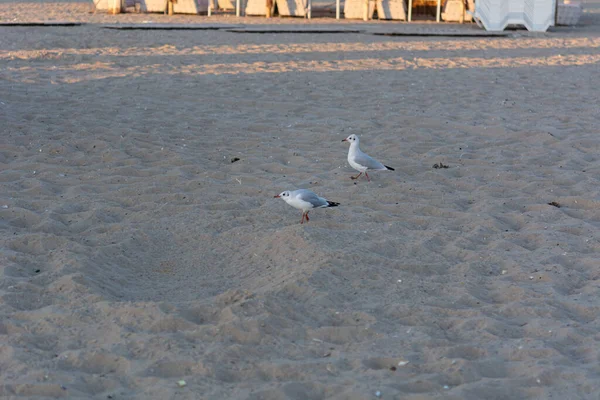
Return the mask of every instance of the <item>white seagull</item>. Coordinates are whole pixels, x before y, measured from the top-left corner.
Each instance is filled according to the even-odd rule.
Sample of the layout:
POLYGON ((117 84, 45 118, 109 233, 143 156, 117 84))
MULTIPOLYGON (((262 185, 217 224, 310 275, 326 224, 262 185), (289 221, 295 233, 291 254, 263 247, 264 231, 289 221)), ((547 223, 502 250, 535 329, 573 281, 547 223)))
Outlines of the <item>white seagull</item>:
POLYGON ((303 224, 305 217, 307 222, 309 221, 308 212, 314 208, 320 208, 335 207, 339 205, 339 203, 329 201, 324 198, 320 197, 313 192, 305 189, 300 189, 293 191, 285 191, 273 197, 276 198, 281 198, 288 204, 295 208, 303 211, 302 215, 301 224, 303 224))
POLYGON ((357 179, 364 172, 369 182, 370 180, 366 170, 389 170, 394 171, 394 168, 385 165, 362 152, 359 147, 359 139, 357 135, 353 134, 342 140, 342 142, 349 142, 350 146, 348 154, 348 161, 352 168, 360 172, 357 176, 351 176, 351 179, 357 179))

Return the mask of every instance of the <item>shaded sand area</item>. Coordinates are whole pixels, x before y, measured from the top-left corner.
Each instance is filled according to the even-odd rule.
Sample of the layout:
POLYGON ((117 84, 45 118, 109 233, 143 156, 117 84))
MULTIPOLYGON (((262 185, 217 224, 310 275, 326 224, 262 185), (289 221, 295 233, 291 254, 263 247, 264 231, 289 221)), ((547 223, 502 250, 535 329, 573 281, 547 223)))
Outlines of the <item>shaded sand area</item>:
POLYGON ((0 398, 183 399, 369 399, 379 390, 382 399, 597 399, 600 395, 600 212, 600 112, 600 35, 571 30, 537 37, 468 39, 386 37, 363 34, 244 34, 221 31, 116 31, 90 25, 68 28, 0 27, 0 398), (362 148, 397 171, 372 174, 373 183, 351 181, 343 138, 352 133, 360 134, 362 148), (308 188, 342 206, 313 212, 309 224, 299 225, 300 213, 272 195, 294 188, 308 188))

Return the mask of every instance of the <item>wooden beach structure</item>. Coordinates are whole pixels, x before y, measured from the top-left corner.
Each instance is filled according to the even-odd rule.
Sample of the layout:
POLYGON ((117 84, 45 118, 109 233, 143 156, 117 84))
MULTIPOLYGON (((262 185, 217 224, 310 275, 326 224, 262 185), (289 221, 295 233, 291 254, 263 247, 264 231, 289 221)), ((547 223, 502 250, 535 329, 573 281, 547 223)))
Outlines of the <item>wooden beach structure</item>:
MULTIPOLYGON (((475 22, 487 31, 503 31, 510 25, 520 25, 531 31, 545 32, 550 26, 558 24, 571 24, 577 22, 581 13, 581 5, 577 0, 343 0, 343 18, 368 21, 376 17, 381 20, 391 20, 412 22, 417 14, 419 20, 435 18, 435 22, 475 22), (419 9, 427 11, 419 13, 419 9), (559 5, 559 1, 565 2, 559 5)), ((206 14, 211 15, 215 12, 235 12, 235 16, 260 16, 270 18, 276 13, 281 17, 291 17, 312 18, 313 0, 93 0, 97 10, 104 10, 112 14, 118 14, 133 6, 137 12, 159 12, 169 14, 206 14)), ((342 0, 335 0, 335 13, 336 19, 342 18, 342 0)))

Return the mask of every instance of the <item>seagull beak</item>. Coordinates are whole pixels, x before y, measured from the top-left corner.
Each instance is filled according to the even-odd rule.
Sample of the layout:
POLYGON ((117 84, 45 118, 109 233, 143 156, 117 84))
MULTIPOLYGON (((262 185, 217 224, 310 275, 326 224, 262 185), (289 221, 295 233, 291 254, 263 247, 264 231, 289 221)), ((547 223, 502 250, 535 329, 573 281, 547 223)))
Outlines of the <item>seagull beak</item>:
POLYGON ((342 142, 347 142, 348 141, 346 137, 345 139, 342 140, 342 142))
POLYGON ((280 195, 275 195, 274 198, 280 198, 280 195))

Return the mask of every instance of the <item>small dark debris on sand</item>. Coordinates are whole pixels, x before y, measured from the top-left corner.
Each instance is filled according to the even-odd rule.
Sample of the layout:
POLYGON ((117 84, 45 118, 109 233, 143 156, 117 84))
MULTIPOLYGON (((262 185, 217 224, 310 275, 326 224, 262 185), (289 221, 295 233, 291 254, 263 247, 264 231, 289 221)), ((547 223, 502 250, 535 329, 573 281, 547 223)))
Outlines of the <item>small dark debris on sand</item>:
POLYGON ((557 202, 553 201, 549 203, 546 204, 559 208, 561 208, 561 205, 557 202))
POLYGON ((236 157, 232 157, 231 159, 231 163, 234 163, 240 160, 240 158, 236 157))
POLYGON ((437 163, 433 165, 433 168, 436 169, 445 169, 449 168, 449 166, 444 164, 440 162, 439 164, 437 163))

